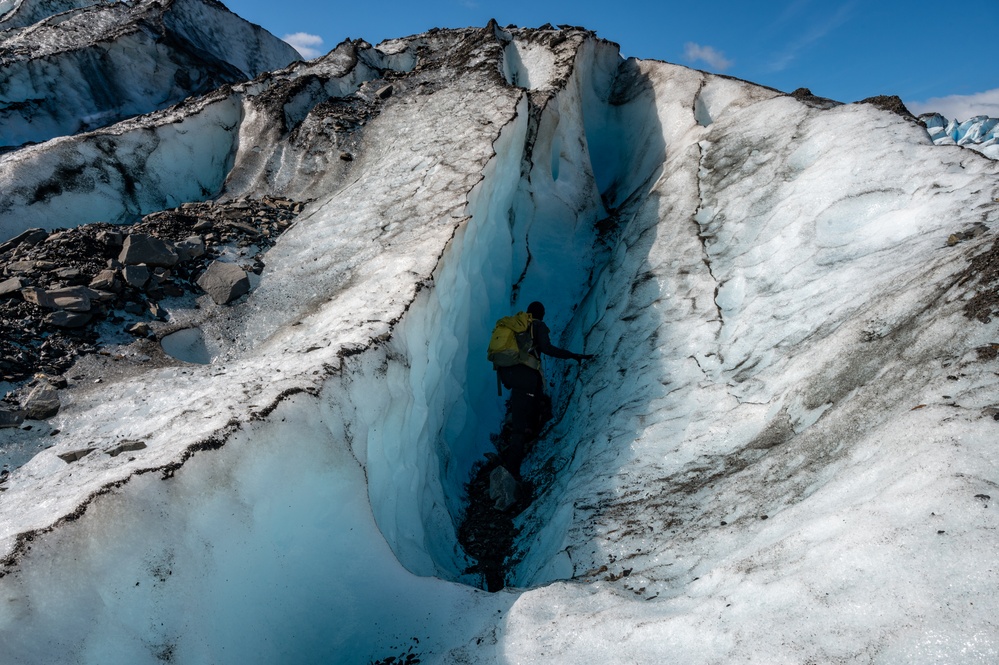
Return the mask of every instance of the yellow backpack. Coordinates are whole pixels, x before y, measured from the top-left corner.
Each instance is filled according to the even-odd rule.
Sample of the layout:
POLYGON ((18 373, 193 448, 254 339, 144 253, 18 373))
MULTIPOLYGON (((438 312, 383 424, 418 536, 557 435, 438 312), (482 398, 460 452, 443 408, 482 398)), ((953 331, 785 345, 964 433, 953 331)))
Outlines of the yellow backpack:
POLYGON ((540 361, 537 356, 531 353, 534 349, 533 330, 533 318, 531 314, 519 311, 516 315, 501 318, 496 323, 489 344, 487 352, 487 359, 497 367, 511 366, 519 364, 523 364, 535 369, 540 369, 540 361))

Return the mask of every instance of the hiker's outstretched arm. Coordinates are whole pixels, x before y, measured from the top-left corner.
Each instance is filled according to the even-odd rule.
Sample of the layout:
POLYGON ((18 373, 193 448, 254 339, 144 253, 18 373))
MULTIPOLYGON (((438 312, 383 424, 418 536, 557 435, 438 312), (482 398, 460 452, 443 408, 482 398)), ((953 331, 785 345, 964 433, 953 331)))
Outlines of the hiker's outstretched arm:
POLYGON ((535 323, 534 341, 535 346, 539 352, 552 357, 564 359, 580 359, 580 355, 553 345, 550 341, 550 333, 547 325, 535 323))

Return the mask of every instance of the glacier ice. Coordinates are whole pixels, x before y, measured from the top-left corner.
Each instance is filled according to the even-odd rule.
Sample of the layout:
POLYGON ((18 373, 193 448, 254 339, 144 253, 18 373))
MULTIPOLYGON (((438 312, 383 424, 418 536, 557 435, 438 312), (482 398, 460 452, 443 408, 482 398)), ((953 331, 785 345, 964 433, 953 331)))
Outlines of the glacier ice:
POLYGON ((615 46, 576 29, 504 30, 493 24, 482 30, 437 31, 379 45, 346 42, 329 55, 145 117, 0 156, 4 189, 19 184, 0 213, 3 238, 57 216, 59 226, 129 216, 190 200, 270 192, 311 201, 267 256, 260 282, 243 302, 199 314, 202 333, 214 345, 210 364, 163 360, 151 367, 97 357, 82 366, 46 449, 13 471, 0 494, 0 632, 6 653, 22 662, 369 662, 412 652, 424 662, 939 662, 991 662, 997 657, 995 581, 995 405, 994 326, 966 319, 962 307, 977 284, 962 271, 994 241, 991 232, 948 246, 949 233, 999 221, 999 166, 980 153, 937 146, 922 125, 865 103, 816 108, 777 91, 664 63, 621 58, 615 46), (484 593, 454 537, 465 482, 503 417, 484 349, 493 320, 533 299, 544 299, 561 344, 598 354, 587 366, 552 362, 547 370, 557 416, 524 466, 539 495, 522 516, 504 592, 484 593), (70 154, 82 176, 35 196, 70 154), (108 456, 123 441, 144 441, 144 449, 108 456), (70 465, 57 454, 95 447, 70 465), (119 165, 136 181, 130 194, 119 165))
POLYGON ((926 126, 931 138, 936 145, 961 145, 977 151, 993 159, 999 159, 999 133, 996 128, 999 124, 999 119, 986 116, 976 116, 964 121, 954 119, 950 120, 937 113, 919 116, 926 126))
POLYGON ((81 3, 44 3, 37 0, 22 0, 0 20, 0 127, 0 150, 108 125, 123 119, 171 106, 190 96, 205 94, 225 84, 235 83, 284 66, 300 58, 291 46, 228 11, 223 5, 202 0, 81 3))

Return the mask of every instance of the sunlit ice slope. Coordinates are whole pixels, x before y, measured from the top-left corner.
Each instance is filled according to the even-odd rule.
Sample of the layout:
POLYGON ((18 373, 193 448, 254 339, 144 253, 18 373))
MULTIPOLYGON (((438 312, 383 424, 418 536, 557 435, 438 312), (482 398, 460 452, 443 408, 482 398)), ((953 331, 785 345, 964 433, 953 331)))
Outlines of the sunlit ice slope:
POLYGON ((301 59, 293 48, 256 25, 250 24, 213 0, 139 0, 135 2, 58 2, 46 0, 5 0, 0 3, 0 150, 100 127, 175 104, 192 95, 202 95, 221 86, 246 80, 301 59))
MULTIPOLYGON (((818 109, 772 90, 659 62, 621 60, 616 47, 579 30, 508 30, 439 31, 370 48, 347 44, 329 57, 150 118, 16 152, 2 165, 41 183, 50 150, 94 155, 85 168, 112 176, 80 181, 40 202, 70 224, 68 199, 113 206, 131 196, 109 154, 140 155, 143 135, 191 160, 162 160, 179 173, 196 168, 205 188, 177 199, 282 193, 313 201, 269 254, 259 286, 236 307, 191 313, 214 342, 212 365, 198 366, 160 359, 156 369, 80 368, 104 380, 75 387, 56 421, 55 445, 15 472, 0 497, 4 574, 0 581, 0 634, 13 662, 364 662, 416 653, 423 662, 939 662, 992 662, 997 654, 994 496, 997 492, 994 326, 965 318, 964 303, 983 284, 967 272, 970 258, 989 249, 999 212, 996 163, 960 147, 933 146, 922 125, 866 104, 818 109), (467 476, 499 428, 503 408, 484 349, 493 320, 536 299, 545 301, 558 344, 598 356, 581 367, 553 361, 547 371, 557 414, 524 466, 539 496, 517 520, 521 530, 503 593, 483 592, 455 538, 467 476), (147 448, 113 458, 103 453, 123 440, 143 440, 147 448), (329 121, 343 104, 355 105, 350 131, 329 121), (948 236, 982 224, 988 232, 948 245, 948 236), (70 465, 56 455, 89 447, 96 450, 70 465)), ((167 193, 188 179, 149 170, 138 158, 130 175, 167 193)))

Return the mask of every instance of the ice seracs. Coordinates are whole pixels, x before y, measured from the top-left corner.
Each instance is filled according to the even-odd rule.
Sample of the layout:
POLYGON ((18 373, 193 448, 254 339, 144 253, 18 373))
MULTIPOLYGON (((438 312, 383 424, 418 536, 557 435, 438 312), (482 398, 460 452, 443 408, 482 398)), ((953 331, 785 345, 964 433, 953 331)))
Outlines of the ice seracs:
POLYGON ((962 145, 982 153, 993 159, 999 159, 999 119, 986 116, 976 116, 964 121, 960 121, 956 119, 949 120, 940 114, 933 113, 920 116, 920 120, 925 124, 933 142, 938 145, 962 145))
POLYGON ((979 153, 935 147, 921 125, 870 104, 818 105, 748 83, 664 63, 621 58, 617 47, 583 30, 499 28, 433 31, 377 47, 349 41, 329 55, 140 119, 11 152, 0 163, 12 193, 0 217, 7 238, 48 214, 71 226, 96 208, 119 222, 170 202, 274 193, 310 203, 265 257, 259 283, 233 306, 201 301, 195 333, 180 335, 173 360, 130 364, 97 354, 79 366, 53 427, 52 445, 9 475, 0 498, 0 545, 4 554, 0 632, 7 655, 24 662, 310 662, 375 662, 417 653, 422 662, 934 662, 957 653, 969 663, 996 656, 995 543, 995 325, 966 318, 965 300, 996 285, 968 272, 969 259, 991 248, 999 215, 998 164, 979 153), (490 448, 504 411, 484 351, 494 320, 542 297, 564 344, 597 355, 588 366, 547 365, 556 418, 523 466, 538 496, 522 515, 503 593, 486 594, 454 536, 469 470, 490 448), (49 166, 82 154, 58 188, 49 166), (989 231, 949 245, 948 236, 984 225, 989 231))
POLYGON ((284 66, 300 58, 292 47, 258 27, 241 19, 219 3, 206 0, 146 0, 131 2, 46 4, 36 0, 22 0, 0 20, 0 150, 108 125, 126 118, 165 108, 190 96, 204 94, 228 83, 235 83, 284 66))

